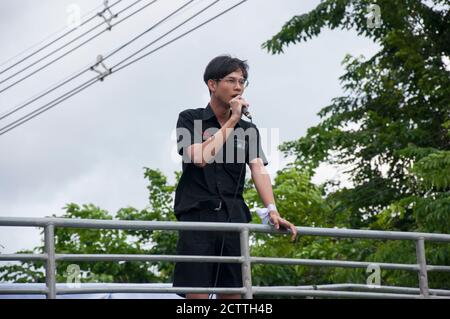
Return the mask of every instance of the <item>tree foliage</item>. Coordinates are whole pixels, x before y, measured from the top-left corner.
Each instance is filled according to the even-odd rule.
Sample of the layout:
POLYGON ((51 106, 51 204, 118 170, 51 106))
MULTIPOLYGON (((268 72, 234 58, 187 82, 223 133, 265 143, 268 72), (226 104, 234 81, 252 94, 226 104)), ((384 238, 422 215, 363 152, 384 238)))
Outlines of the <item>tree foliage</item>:
MULTIPOLYGON (((345 73, 340 77, 344 95, 335 98, 319 112, 320 123, 308 129, 307 134, 297 140, 284 143, 280 149, 287 155, 294 155, 295 161, 277 173, 273 188, 281 214, 299 226, 328 227, 450 233, 450 74, 444 62, 450 55, 450 6, 446 0, 407 0, 403 1, 381 0, 324 0, 310 12, 294 17, 285 24, 279 33, 262 45, 272 54, 280 54, 290 45, 300 44, 320 35, 324 28, 348 30, 356 30, 359 35, 372 39, 381 49, 371 58, 344 56, 345 73), (314 185, 310 179, 323 162, 345 168, 352 186, 344 186, 330 179, 323 185, 314 185), (381 9, 380 24, 375 26, 368 22, 374 3, 381 9)), ((293 245, 283 236, 252 235, 252 255, 318 259, 354 260, 377 262, 416 263, 414 242, 302 237, 293 245)), ((175 254, 176 232, 58 229, 56 233, 56 248, 58 253, 99 253, 175 254)), ((115 216, 93 205, 67 204, 64 217, 131 220, 174 220, 172 207, 175 185, 169 185, 165 176, 157 170, 146 169, 145 176, 149 182, 149 207, 140 210, 130 207, 120 209, 115 216)), ((365 284, 366 270, 293 266, 254 265, 252 282, 257 285, 293 285, 352 282, 365 284)), ((140 282, 171 281, 172 263, 127 263, 79 263, 86 281, 140 282)), ((42 262, 29 262, 0 268, 0 281, 43 282, 42 262)), ((448 244, 426 243, 427 264, 450 265, 450 251, 448 244)), ((411 272, 382 270, 382 284, 417 286, 417 274, 411 272)), ((429 273, 430 288, 449 288, 450 276, 444 273, 429 273)), ((247 181, 244 196, 250 207, 263 206, 251 182, 247 181)), ((65 281, 66 263, 58 263, 58 281, 65 281)), ((42 247, 37 247, 34 252, 42 252, 42 247)))
MULTIPOLYGON (((64 228, 55 228, 55 247, 56 253, 65 254, 175 254, 175 245, 177 236, 176 232, 145 231, 99 230, 64 228)), ((122 208, 114 216, 108 212, 92 204, 80 206, 74 203, 67 204, 62 218, 91 219, 110 220, 114 218, 120 220, 171 221, 175 220, 172 210, 172 198, 174 187, 168 184, 167 179, 160 171, 146 168, 144 174, 145 178, 150 182, 147 188, 149 192, 149 206, 141 210, 132 207, 122 208)), ((81 269, 81 282, 106 282, 127 283, 170 282, 172 273, 173 265, 169 263, 125 262, 57 262, 57 282, 67 282, 68 278, 67 268, 71 264, 77 264, 81 269)), ((45 282, 43 262, 22 262, 21 265, 8 265, 0 267, 0 281, 19 282, 45 282)), ((24 251, 21 253, 44 253, 44 246, 39 246, 30 251, 24 251)))
MULTIPOLYGON (((307 41, 319 35, 324 28, 348 30, 353 28, 359 35, 371 38, 381 49, 371 58, 346 56, 343 61, 346 73, 340 78, 345 95, 332 99, 331 104, 320 110, 321 123, 308 129, 306 136, 282 145, 281 149, 288 155, 295 155, 296 165, 313 172, 322 163, 334 164, 346 169, 353 187, 335 187, 326 193, 328 203, 332 203, 333 211, 350 211, 348 227, 373 229, 448 233, 450 229, 450 172, 449 168, 450 150, 449 122, 450 116, 450 73, 444 62, 450 55, 450 6, 447 1, 429 1, 409 0, 403 1, 325 0, 310 12, 293 18, 284 25, 281 31, 263 45, 270 53, 279 54, 290 45, 307 41), (374 3, 381 9, 380 24, 375 27, 368 20, 374 3)), ((415 263, 414 245, 397 242, 388 242, 375 244, 376 249, 364 258, 377 261, 387 260, 393 262, 401 260, 415 263)), ((431 244, 427 254, 430 263, 450 264, 450 256, 448 247, 431 244)), ((403 275, 387 273, 385 282, 395 284, 410 284, 418 281, 415 274, 403 275)), ((450 282, 449 276, 433 274, 432 285, 444 286, 450 282)), ((338 277, 342 279, 348 278, 349 271, 337 271, 338 277)), ((335 186, 334 181, 330 180, 326 184, 335 186)))

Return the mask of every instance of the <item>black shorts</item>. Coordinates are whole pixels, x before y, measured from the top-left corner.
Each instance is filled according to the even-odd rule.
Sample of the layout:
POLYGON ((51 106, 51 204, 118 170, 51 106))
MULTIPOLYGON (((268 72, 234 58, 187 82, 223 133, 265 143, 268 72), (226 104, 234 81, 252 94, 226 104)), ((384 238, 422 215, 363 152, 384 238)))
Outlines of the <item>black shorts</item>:
MULTIPOLYGON (((175 265, 173 285, 175 287, 242 287, 242 272, 240 263, 223 263, 199 262, 179 262, 175 265)), ((240 256, 240 237, 239 232, 207 231, 179 231, 179 236, 177 246, 177 254, 183 255, 240 256)), ((180 216, 180 221, 224 222, 228 222, 228 215, 226 210, 217 211, 207 210, 194 210, 180 216)))

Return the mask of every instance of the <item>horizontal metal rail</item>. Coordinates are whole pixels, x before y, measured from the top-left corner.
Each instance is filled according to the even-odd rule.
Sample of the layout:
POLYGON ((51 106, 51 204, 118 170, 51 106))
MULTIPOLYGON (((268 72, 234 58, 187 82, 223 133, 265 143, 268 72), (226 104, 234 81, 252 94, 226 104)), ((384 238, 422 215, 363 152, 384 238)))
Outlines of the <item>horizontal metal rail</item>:
MULTIPOLYGON (((107 283, 102 287, 88 287, 93 284, 79 284, 80 287, 71 288, 67 288, 68 284, 57 284, 57 290, 58 295, 67 294, 88 294, 111 293, 184 293, 194 291, 198 293, 241 293, 245 290, 241 288, 191 288, 155 287, 148 284, 111 284, 107 283)), ((275 291, 277 295, 292 295, 291 291, 298 291, 301 296, 313 296, 305 291, 327 291, 336 292, 340 291, 361 292, 369 292, 372 294, 377 292, 378 297, 380 292, 385 293, 396 293, 396 297, 400 294, 400 298, 411 298, 411 295, 416 295, 412 297, 419 297, 420 289, 418 288, 390 286, 370 286, 359 284, 331 284, 327 285, 293 286, 274 286, 266 287, 254 286, 255 294, 262 295, 271 294, 266 291, 266 288, 271 288, 270 292, 275 291)), ((47 293, 46 287, 40 288, 14 288, 2 289, 0 284, 0 294, 29 294, 31 293, 43 295, 47 293)), ((430 289, 430 293, 431 297, 450 297, 450 290, 430 289)), ((336 297, 335 294, 323 294, 319 297, 336 297)), ((390 296, 383 295, 385 299, 390 296)), ((371 297, 370 294, 365 297, 371 297)))
MULTIPOLYGON (((242 263, 244 259, 240 256, 220 256, 176 255, 153 255, 121 254, 55 254, 55 261, 81 261, 85 262, 108 261, 130 261, 153 262, 165 261, 168 262, 203 262, 238 263, 242 263)), ((303 259, 287 258, 251 257, 249 261, 253 264, 270 264, 293 265, 312 266, 331 267, 354 268, 366 268, 371 265, 377 265, 382 269, 412 271, 418 271, 420 267, 416 264, 403 264, 391 263, 369 262, 364 262, 333 260, 303 259)), ((47 261, 47 255, 45 254, 0 254, 0 261, 47 261)), ((430 265, 426 265, 427 271, 450 272, 450 266, 430 265)))
MULTIPOLYGON (((104 220, 90 220, 59 218, 23 218, 0 217, 0 226, 35 227, 44 227, 50 225, 57 227, 100 229, 144 230, 188 230, 221 231, 234 231, 238 232, 243 229, 247 229, 252 232, 279 234, 288 234, 288 231, 276 230, 272 227, 264 225, 240 223, 182 222, 142 221, 104 220)), ((301 236, 309 236, 356 238, 381 239, 390 240, 417 240, 421 238, 427 241, 450 242, 450 234, 443 234, 412 232, 361 230, 329 228, 301 227, 296 227, 301 236)))
MULTIPOLYGON (((287 289, 310 290, 326 290, 337 291, 348 290, 352 291, 381 292, 393 293, 416 294, 420 294, 420 289, 418 288, 407 287, 393 286, 371 286, 360 284, 356 284, 349 283, 345 284, 330 284, 320 285, 298 286, 270 286, 271 288, 278 289, 287 289)), ((436 289, 430 289, 429 291, 431 295, 450 296, 450 290, 436 289)))
POLYGON ((47 254, 0 254, 0 261, 46 261, 48 258, 47 254))
POLYGON ((46 288, 37 288, 17 289, 7 289, 1 288, 1 284, 0 286, 0 295, 6 295, 4 294, 11 295, 22 295, 27 294, 27 295, 31 294, 36 295, 48 295, 48 289, 46 288))
MULTIPOLYGON (((306 259, 284 258, 253 257, 251 257, 251 262, 259 264, 275 264, 292 265, 315 266, 332 267, 355 268, 366 268, 371 265, 376 265, 383 269, 395 270, 416 271, 420 269, 419 265, 415 264, 403 264, 391 263, 369 262, 344 261, 338 260, 328 260, 306 259)), ((450 272, 450 266, 430 265, 426 266, 427 271, 431 271, 450 272)))
POLYGON ((14 254, 0 255, 0 261, 44 261, 46 265, 46 289, 2 289, 0 284, 0 294, 13 293, 46 294, 47 298, 55 299, 57 294, 124 292, 213 293, 225 293, 242 294, 247 298, 251 298, 255 295, 278 295, 359 298, 435 298, 450 295, 450 291, 444 290, 428 289, 427 271, 450 271, 450 266, 442 265, 426 265, 424 241, 450 242, 450 234, 408 232, 318 228, 308 227, 296 227, 300 236, 320 236, 344 238, 357 238, 391 240, 411 240, 416 242, 417 264, 406 264, 329 260, 253 257, 249 253, 249 232, 276 234, 288 234, 286 230, 275 230, 272 226, 241 223, 174 222, 105 220, 92 220, 53 218, 20 218, 0 217, 0 226, 23 227, 44 227, 45 254, 14 254), (241 263, 244 287, 240 288, 224 288, 168 287, 160 288, 128 286, 110 286, 106 289, 96 287, 56 288, 56 262, 63 261, 134 261, 157 262, 161 261, 180 262, 206 262, 241 263), (242 256, 198 256, 176 255, 138 255, 116 254, 89 255, 71 254, 56 254, 54 244, 55 239, 54 232, 56 227, 92 229, 149 230, 174 230, 229 231, 240 232, 242 256), (330 291, 325 288, 320 291, 309 288, 317 286, 285 287, 252 287, 251 282, 251 264, 274 264, 336 267, 365 268, 373 264, 385 269, 416 271, 418 275, 420 288, 398 287, 382 287, 383 289, 367 290, 368 286, 352 284, 334 285, 334 289, 344 288, 349 289, 357 289, 361 291, 330 291))
POLYGON ((289 289, 272 289, 272 287, 253 287, 253 295, 262 295, 293 296, 316 297, 344 298, 358 298, 381 299, 421 299, 425 298, 438 299, 447 299, 446 297, 432 296, 425 297, 422 295, 400 294, 394 293, 383 293, 357 292, 335 291, 321 291, 311 290, 289 289))

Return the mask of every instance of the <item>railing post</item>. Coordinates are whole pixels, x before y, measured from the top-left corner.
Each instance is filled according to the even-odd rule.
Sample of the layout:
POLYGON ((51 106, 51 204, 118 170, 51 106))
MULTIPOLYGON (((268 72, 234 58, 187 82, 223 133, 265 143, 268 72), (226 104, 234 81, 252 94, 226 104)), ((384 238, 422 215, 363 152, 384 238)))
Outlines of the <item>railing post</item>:
POLYGON ((423 297, 428 298, 429 296, 428 282, 427 273, 426 259, 425 252, 424 238, 422 237, 421 237, 416 240, 416 252, 417 262, 419 266, 419 282, 420 292, 423 297))
POLYGON ((243 285, 246 289, 244 297, 246 299, 253 299, 252 287, 251 270, 250 254, 249 247, 249 232, 248 228, 245 228, 240 231, 240 237, 241 255, 243 256, 244 260, 242 264, 242 273, 243 285))
POLYGON ((55 251, 54 224, 49 224, 45 226, 44 235, 44 240, 45 250, 47 255, 46 268, 46 285, 48 290, 47 295, 47 299, 56 299, 56 272, 55 251))

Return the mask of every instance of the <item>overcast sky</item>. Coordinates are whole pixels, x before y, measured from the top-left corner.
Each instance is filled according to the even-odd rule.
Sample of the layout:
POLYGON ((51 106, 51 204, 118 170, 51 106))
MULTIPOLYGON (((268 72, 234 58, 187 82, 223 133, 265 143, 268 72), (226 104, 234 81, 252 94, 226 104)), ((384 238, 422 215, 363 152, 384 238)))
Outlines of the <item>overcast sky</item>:
MULTIPOLYGON (((250 67, 250 85, 245 93, 256 125, 274 136, 264 144, 270 161, 269 170, 274 173, 284 163, 273 149, 274 145, 305 135, 307 128, 318 123, 317 112, 342 92, 338 78, 344 72, 341 62, 345 54, 370 56, 378 49, 374 43, 349 31, 324 31, 318 38, 285 49, 285 54, 273 56, 261 49, 261 44, 277 33, 285 22, 295 15, 306 13, 320 1, 278 0, 250 0, 205 27, 164 48, 124 70, 107 78, 45 113, 0 137, 0 216, 40 217, 64 214, 63 207, 71 202, 82 204, 92 203, 114 214, 119 208, 131 206, 141 209, 148 205, 147 183, 143 176, 143 167, 160 169, 173 181, 173 172, 182 169, 175 152, 174 130, 178 113, 187 108, 205 107, 208 101, 208 92, 202 78, 205 67, 212 58, 224 53, 248 60, 250 67)), ((188 1, 167 1, 160 0, 68 56, 25 81, 0 94, 0 114, 32 97, 94 61, 99 54, 105 55, 188 1)), ((99 0, 1 0, 0 5, 0 63, 6 60, 64 27, 74 13, 72 4, 78 5, 83 14, 102 4, 99 0)), ((109 67, 142 47, 212 1, 197 0, 188 9, 105 62, 109 67)), ((9 253, 25 248, 31 248, 39 243, 39 234, 37 230, 20 228, 10 229, 0 227, 0 253, 9 253)), ((239 1, 223 0, 186 26, 186 30, 239 1)), ((91 71, 48 98, 32 104, 26 110, 31 111, 95 75, 91 71)), ((62 44, 102 21, 99 17, 57 44, 62 44)), ((335 172, 325 167, 314 179, 318 182, 335 172)), ((124 17, 151 0, 144 0, 112 22, 124 17)), ((116 12, 135 0, 124 0, 111 10, 116 12)), ((20 69, 16 68, 0 75, 0 81, 20 69)), ((24 67, 41 57, 44 53, 20 65, 24 67)), ((0 120, 2 127, 18 117, 0 120)), ((184 31, 179 31, 158 43, 163 43, 184 31)), ((0 85, 0 90, 14 81, 10 80, 0 85)), ((19 57, 0 67, 1 71, 19 57)), ((23 76, 44 63, 24 72, 23 76)), ((58 47, 53 45, 45 54, 58 47)))

